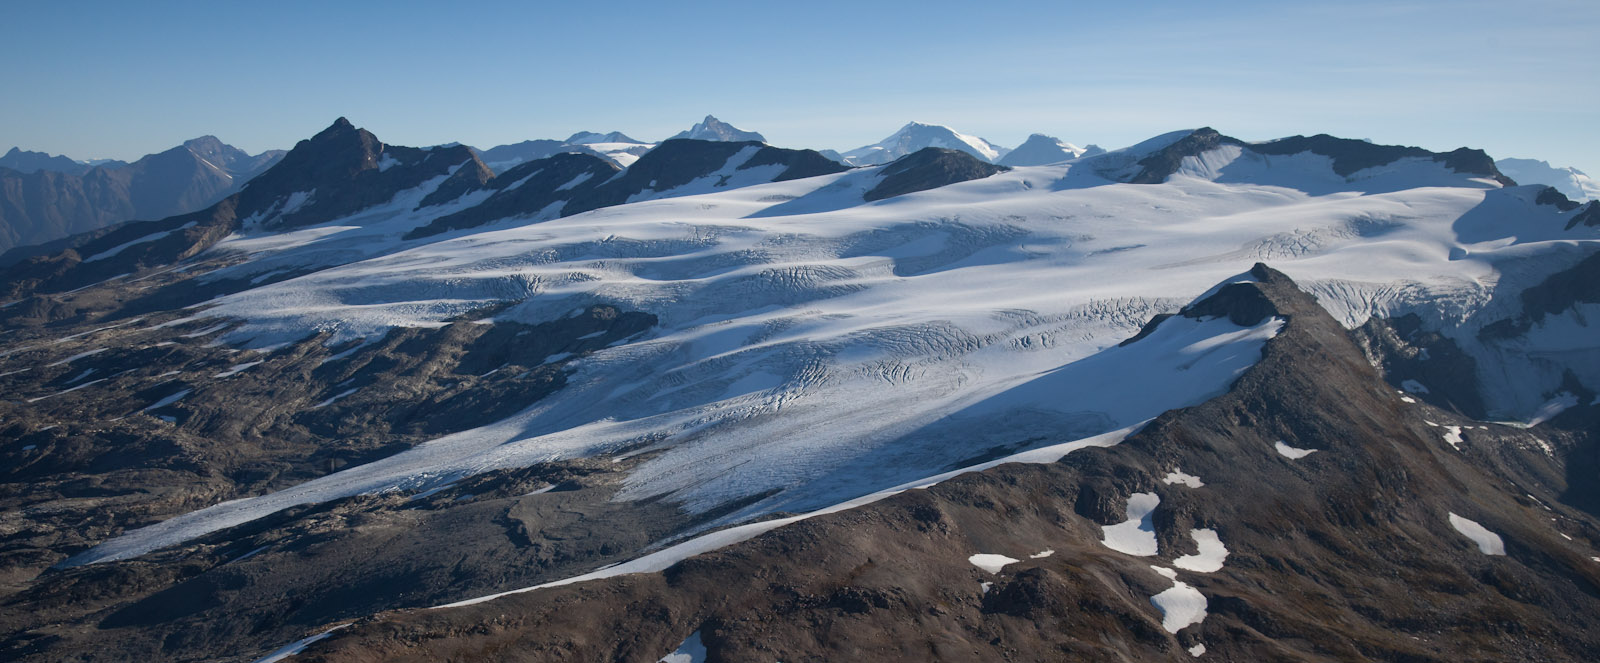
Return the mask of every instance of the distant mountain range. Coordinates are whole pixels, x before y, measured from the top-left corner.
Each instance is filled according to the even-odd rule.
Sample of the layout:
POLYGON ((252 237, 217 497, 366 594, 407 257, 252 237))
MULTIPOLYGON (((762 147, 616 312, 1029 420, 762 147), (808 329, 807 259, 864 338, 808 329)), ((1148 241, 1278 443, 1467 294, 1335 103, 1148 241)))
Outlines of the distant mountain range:
POLYGON ((97 166, 116 167, 127 166, 126 162, 111 160, 101 160, 94 162, 77 161, 62 155, 51 155, 45 152, 25 151, 18 147, 14 147, 0 158, 0 168, 7 168, 24 173, 29 173, 44 170, 80 175, 97 166))
MULTIPOLYGON (((526 141, 476 151, 489 168, 499 173, 523 163, 562 153, 578 153, 599 156, 624 169, 657 145, 632 138, 619 131, 604 133, 580 131, 564 140, 543 139, 526 141)), ((708 114, 702 121, 668 139, 688 139, 717 142, 767 142, 760 133, 741 130, 708 114)))
MULTIPOLYGON (((284 152, 277 149, 253 156, 206 135, 162 153, 147 156, 131 164, 113 160, 84 161, 14 147, 0 158, 0 253, 15 247, 41 243, 131 219, 154 219, 197 210, 234 191, 280 159, 284 152)), ((962 151, 982 161, 1009 167, 1038 166, 1103 154, 1106 150, 1094 145, 1083 147, 1037 132, 1013 150, 941 125, 911 122, 881 141, 844 152, 826 149, 817 151, 825 158, 851 167, 884 164, 929 147, 962 151)), ((536 139, 484 149, 470 148, 492 172, 503 173, 519 165, 564 153, 588 154, 625 169, 660 143, 638 140, 618 131, 603 133, 582 130, 564 139, 536 139)), ((1523 184, 1547 184, 1575 201, 1600 199, 1600 184, 1582 171, 1531 159, 1501 159, 1495 163, 1502 173, 1523 184)), ((740 129, 709 114, 701 121, 671 138, 723 142, 767 142, 762 133, 740 129)))
POLYGON ((132 163, 106 162, 93 166, 64 157, 13 149, 0 159, 0 252, 21 246, 35 245, 133 219, 158 219, 198 210, 239 189, 245 183, 278 162, 286 152, 279 149, 252 155, 205 135, 168 150, 144 157, 132 163))

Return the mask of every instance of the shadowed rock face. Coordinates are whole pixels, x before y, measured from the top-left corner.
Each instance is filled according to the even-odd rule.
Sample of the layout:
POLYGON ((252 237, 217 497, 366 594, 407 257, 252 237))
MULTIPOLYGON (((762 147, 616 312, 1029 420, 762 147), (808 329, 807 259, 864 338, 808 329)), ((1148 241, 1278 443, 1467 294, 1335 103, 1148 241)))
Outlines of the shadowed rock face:
POLYGON ((1263 313, 1286 319, 1285 327, 1227 394, 1199 406, 1166 413, 1116 447, 1081 449, 1049 465, 1004 465, 840 513, 812 518, 652 574, 630 575, 519 594, 464 608, 387 613, 337 632, 296 658, 319 663, 362 661, 654 661, 697 632, 712 661, 777 660, 985 661, 1188 660, 1197 644, 1219 660, 1585 660, 1600 643, 1600 566, 1582 556, 1583 543, 1600 539, 1595 519, 1556 502, 1557 458, 1516 452, 1531 433, 1497 427, 1470 433, 1462 451, 1453 450, 1423 418, 1450 423, 1450 414, 1399 400, 1344 330, 1285 277, 1258 265, 1254 282, 1191 308, 1187 314, 1249 318, 1263 313), (1198 551, 1190 530, 1212 529, 1229 551, 1221 569, 1205 572, 1177 569, 1177 578, 1203 594, 1208 614, 1200 623, 1170 634, 1150 598, 1174 586, 1150 568, 1198 551), (1151 519, 1160 551, 1153 557, 1132 557, 1101 545, 1101 526, 1122 521, 1124 503, 1133 492, 1154 492, 1161 500, 1151 519), (1448 522, 1454 512, 1503 536, 1507 555, 1487 556, 1448 522), (967 562, 977 552, 1022 559, 993 575, 967 562), (1177 469, 1204 480, 1199 489, 1162 480, 1177 469), (1279 441, 1315 452, 1292 460, 1274 449, 1279 441), (1579 539, 1565 542, 1553 527, 1579 539))
POLYGON ((673 139, 664 142, 640 158, 614 181, 595 188, 592 197, 575 201, 566 214, 573 214, 625 202, 629 197, 647 190, 662 191, 679 187, 706 176, 724 167, 732 156, 748 148, 759 148, 739 169, 768 165, 784 165, 788 167, 773 180, 780 181, 844 171, 846 167, 828 160, 812 150, 793 150, 771 147, 755 141, 734 142, 679 139, 673 139))
POLYGON ((576 196, 582 195, 598 183, 606 182, 620 169, 610 162, 595 156, 575 153, 564 153, 518 165, 506 171, 485 186, 496 191, 481 204, 437 219, 408 233, 406 239, 429 237, 446 231, 477 227, 493 221, 538 213, 559 202, 566 203, 576 196))
POLYGON ((428 237, 449 230, 471 228, 504 218, 533 215, 555 209, 555 216, 563 217, 624 203, 643 192, 671 190, 725 169, 730 159, 743 150, 756 148, 756 152, 735 170, 777 165, 785 167, 772 181, 783 181, 841 172, 847 168, 812 151, 776 148, 756 142, 732 142, 673 139, 651 150, 624 171, 607 160, 586 154, 566 153, 521 164, 506 171, 485 187, 497 191, 479 205, 433 221, 407 234, 406 239, 428 237))
POLYGON ((1579 212, 1570 219, 1565 228, 1570 231, 1580 225, 1591 227, 1600 226, 1600 201, 1590 201, 1583 206, 1579 212))
POLYGON ((1580 203, 1568 199, 1567 196, 1555 188, 1547 186, 1541 190, 1535 200, 1536 204, 1545 205, 1553 205, 1563 212, 1577 209, 1580 205, 1580 203))
POLYGON ((1259 143, 1249 143, 1221 134, 1209 127, 1202 127, 1168 146, 1145 157, 1138 162, 1140 170, 1124 181, 1137 184, 1162 183, 1180 168, 1184 158, 1196 156, 1225 145, 1233 145, 1262 155, 1286 155, 1310 152, 1332 159, 1334 173, 1346 177, 1365 169, 1386 165, 1407 157, 1431 158, 1459 173, 1491 178, 1506 186, 1516 186, 1515 182, 1500 173, 1489 156, 1481 150, 1461 148, 1448 153, 1435 153, 1418 147, 1379 145, 1360 140, 1344 139, 1322 134, 1310 137, 1296 136, 1259 143))
POLYGON ((1588 255, 1571 268, 1553 274, 1537 285, 1528 288, 1520 294, 1522 314, 1492 323, 1483 327, 1479 334, 1479 339, 1511 339, 1527 333, 1534 324, 1541 322, 1549 315, 1564 313, 1580 303, 1600 303, 1600 251, 1588 255))
POLYGON ((1011 169, 984 162, 962 151, 931 147, 923 149, 899 159, 883 168, 880 174, 881 182, 863 195, 868 202, 983 178, 1011 169))
POLYGON ((1443 164, 1460 173, 1493 178, 1507 186, 1514 186, 1515 182, 1501 174, 1490 157, 1481 150, 1462 148, 1446 153, 1435 153, 1418 147, 1379 145, 1359 140, 1338 138, 1324 134, 1309 137, 1295 136, 1267 142, 1250 144, 1249 149, 1260 154, 1280 155, 1310 152, 1331 158, 1335 172, 1344 177, 1364 169, 1385 165, 1406 157, 1430 158, 1443 164))
POLYGON ((1224 145, 1244 145, 1242 141, 1221 134, 1209 127, 1202 127, 1169 146, 1151 154, 1137 162, 1141 169, 1127 182, 1137 184, 1151 184, 1163 182, 1180 168, 1183 158, 1196 156, 1224 145))
POLYGON ((448 175, 451 179, 432 198, 423 199, 421 206, 439 203, 485 183, 495 176, 465 145, 423 149, 384 145, 371 133, 355 127, 345 118, 339 118, 333 125, 309 139, 300 142, 276 167, 256 179, 240 193, 241 216, 272 211, 274 204, 281 204, 286 196, 297 193, 310 194, 307 202, 292 212, 283 213, 271 222, 272 228, 290 228, 325 222, 390 200, 399 191, 414 188, 433 178, 448 175), (383 163, 385 158, 393 160, 393 166, 383 163))
POLYGON ((1453 411, 1471 419, 1483 419, 1487 414, 1478 388, 1476 359, 1462 351, 1455 341, 1436 332, 1423 329, 1421 319, 1414 313, 1394 319, 1373 318, 1352 333, 1373 363, 1381 369, 1388 382, 1397 390, 1404 390, 1408 380, 1428 386, 1425 393, 1412 394, 1412 398, 1424 401, 1435 407, 1453 411))

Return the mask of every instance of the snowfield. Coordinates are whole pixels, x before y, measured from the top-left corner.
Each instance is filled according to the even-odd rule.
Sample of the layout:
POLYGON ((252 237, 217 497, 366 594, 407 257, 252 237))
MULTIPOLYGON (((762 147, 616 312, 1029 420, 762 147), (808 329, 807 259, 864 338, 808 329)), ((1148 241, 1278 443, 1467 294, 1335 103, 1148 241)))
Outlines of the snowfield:
MULTIPOLYGON (((711 524, 732 524, 777 511, 812 512, 969 465, 991 449, 1022 453, 1116 431, 1223 393, 1283 324, 1271 319, 1245 329, 1222 319, 1170 318, 1134 345, 1117 347, 1155 314, 1171 312, 1263 261, 1293 277, 1348 327, 1374 316, 1418 315, 1460 344, 1501 387, 1484 395, 1491 409, 1505 417, 1529 419, 1559 384, 1566 359, 1600 373, 1600 344, 1580 314, 1536 323, 1527 340, 1546 362, 1522 363, 1477 339, 1482 326, 1521 312, 1513 293, 1577 262, 1598 236, 1595 228, 1564 229, 1569 214, 1533 202, 1539 191, 1460 175, 1429 159, 1406 159, 1341 178, 1314 154, 1265 157, 1230 145, 1190 159, 1165 184, 1123 185, 1102 177, 1181 137, 1181 132, 1123 150, 867 203, 860 196, 876 182, 877 168, 728 190, 703 180, 647 200, 558 219, 543 214, 408 242, 401 235, 482 197, 413 211, 439 180, 346 219, 285 233, 245 232, 213 248, 250 257, 206 278, 239 278, 286 270, 304 275, 219 298, 196 316, 240 321, 221 337, 236 347, 267 348, 329 331, 331 344, 378 337, 394 327, 428 327, 490 303, 516 302, 493 319, 538 324, 602 303, 659 316, 653 330, 570 364, 568 387, 508 419, 275 493, 204 509, 116 538, 70 560, 70 565, 123 559, 304 503, 380 491, 421 492, 479 472, 584 456, 660 451, 633 471, 617 500, 666 497, 697 513, 752 495, 771 494, 711 524)), ((727 175, 771 178, 766 174, 730 168, 727 175)))
POLYGON ((1449 523, 1455 530, 1475 543, 1481 552, 1486 555, 1505 555, 1505 549, 1503 541, 1500 536, 1472 520, 1459 516, 1453 512, 1448 514, 1449 523))

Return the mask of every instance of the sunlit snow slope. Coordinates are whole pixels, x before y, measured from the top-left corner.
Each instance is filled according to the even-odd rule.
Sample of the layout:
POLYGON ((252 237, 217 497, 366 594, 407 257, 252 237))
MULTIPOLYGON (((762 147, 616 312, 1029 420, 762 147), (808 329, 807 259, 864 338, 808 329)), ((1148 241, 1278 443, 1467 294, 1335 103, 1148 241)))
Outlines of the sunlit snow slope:
POLYGON ((1479 344, 1476 331, 1515 312, 1514 293, 1576 263, 1597 242, 1595 228, 1565 229, 1569 213, 1534 203, 1539 187, 1507 187, 1454 172, 1436 161, 1411 157, 1349 175, 1334 174, 1328 158, 1309 153, 1269 157, 1228 145, 1188 158, 1164 184, 1123 184, 1104 179, 1175 139, 1171 136, 1138 147, 863 204, 861 195, 878 181, 876 168, 700 195, 633 203, 555 220, 532 219, 408 248, 396 238, 429 218, 397 211, 376 223, 337 222, 284 235, 234 237, 212 250, 253 252, 253 260, 233 270, 287 269, 353 250, 372 257, 221 298, 196 315, 243 319, 228 341, 261 348, 332 330, 331 343, 378 337, 394 326, 436 325, 471 308, 514 300, 496 319, 535 322, 568 316, 595 302, 654 313, 659 327, 578 362, 567 388, 515 417, 270 495, 210 507, 108 542, 72 560, 72 564, 125 558, 299 504, 376 490, 420 490, 491 469, 594 454, 659 452, 633 472, 620 500, 665 495, 695 511, 750 499, 721 523, 777 511, 808 511, 1007 453, 1106 433, 1221 393, 1256 359, 1275 322, 1245 330, 1224 320, 1171 319, 1138 343, 1115 348, 1155 314, 1172 311, 1263 261, 1288 274, 1351 327, 1374 315, 1417 314, 1461 343, 1502 386, 1485 399, 1502 416, 1526 418, 1561 380, 1560 364, 1600 358, 1587 324, 1552 317, 1540 364, 1516 363, 1479 344))

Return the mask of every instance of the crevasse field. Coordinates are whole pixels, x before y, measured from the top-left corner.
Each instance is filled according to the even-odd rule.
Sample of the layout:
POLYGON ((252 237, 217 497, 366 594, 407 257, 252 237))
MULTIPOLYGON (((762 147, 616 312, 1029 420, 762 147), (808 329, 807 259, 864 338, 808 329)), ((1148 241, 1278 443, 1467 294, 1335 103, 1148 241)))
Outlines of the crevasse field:
MULTIPOLYGON (((1348 327, 1374 316, 1418 315, 1477 359, 1491 413, 1525 421, 1549 409, 1564 366, 1600 373, 1600 351, 1582 316, 1600 313, 1589 303, 1545 320, 1517 342, 1523 361, 1476 338, 1483 325, 1521 313, 1513 294, 1578 261, 1596 228, 1564 229, 1570 214, 1533 203, 1541 187, 1512 187, 1461 175, 1432 160, 1410 158, 1343 177, 1313 153, 1268 158, 1231 145, 1189 158, 1165 184, 1121 184, 1107 178, 1185 134, 1181 131, 1123 150, 867 203, 861 197, 879 181, 879 168, 742 188, 719 188, 720 175, 765 175, 737 169, 752 151, 735 155, 719 174, 617 206, 561 219, 557 208, 417 241, 401 241, 405 232, 482 198, 412 210, 443 178, 352 217, 286 233, 246 230, 211 250, 249 254, 250 260, 203 278, 264 277, 290 268, 333 267, 224 297, 195 309, 194 317, 242 320, 224 342, 261 350, 329 330, 329 345, 379 337, 392 327, 431 326, 492 303, 516 302, 491 320, 538 322, 570 316, 597 302, 657 315, 659 326, 574 363, 567 387, 515 416, 275 493, 217 505, 115 538, 69 561, 72 565, 127 558, 293 506, 367 492, 430 490, 475 473, 572 457, 659 452, 633 470, 619 501, 663 495, 695 512, 759 496, 712 525, 735 524, 767 513, 828 510, 1013 454, 1105 443, 1164 411, 1223 394, 1283 323, 1274 319, 1246 329, 1224 320, 1171 319, 1133 346, 1117 347, 1155 314, 1172 312, 1263 261, 1293 278, 1348 327)), ((698 541, 699 549, 754 534, 742 527, 698 541)))

